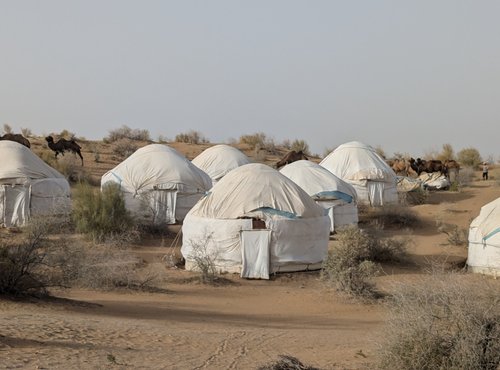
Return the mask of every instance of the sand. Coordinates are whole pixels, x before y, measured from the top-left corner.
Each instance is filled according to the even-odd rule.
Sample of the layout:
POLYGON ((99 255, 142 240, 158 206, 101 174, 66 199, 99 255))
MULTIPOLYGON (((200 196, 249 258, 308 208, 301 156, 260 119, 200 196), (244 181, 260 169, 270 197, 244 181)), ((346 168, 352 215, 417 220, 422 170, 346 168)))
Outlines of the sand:
MULTIPOLYGON (((195 274, 178 269, 166 269, 167 281, 162 292, 153 293, 119 290, 110 292, 70 289, 52 291, 53 298, 40 300, 17 300, 0 298, 0 368, 57 369, 102 369, 106 368, 163 369, 252 369, 276 360, 280 354, 293 355, 309 365, 327 369, 370 369, 376 360, 378 342, 384 331, 387 309, 382 302, 369 304, 350 300, 333 291, 320 280, 318 272, 282 274, 269 281, 243 280, 233 275, 227 276, 229 283, 214 287, 200 284, 190 279, 195 274)), ((390 291, 391 283, 413 280, 424 274, 431 263, 437 259, 460 264, 466 260, 467 248, 448 245, 446 235, 437 230, 436 219, 465 228, 478 213, 481 206, 500 196, 500 187, 495 180, 474 182, 460 192, 433 192, 427 204, 411 207, 423 222, 418 226, 403 230, 387 230, 391 235, 411 238, 410 256, 414 264, 402 265, 384 265, 383 274, 374 281, 381 290, 390 291)), ((169 249, 169 244, 158 240, 150 240, 132 249, 150 263, 159 263, 169 249)))

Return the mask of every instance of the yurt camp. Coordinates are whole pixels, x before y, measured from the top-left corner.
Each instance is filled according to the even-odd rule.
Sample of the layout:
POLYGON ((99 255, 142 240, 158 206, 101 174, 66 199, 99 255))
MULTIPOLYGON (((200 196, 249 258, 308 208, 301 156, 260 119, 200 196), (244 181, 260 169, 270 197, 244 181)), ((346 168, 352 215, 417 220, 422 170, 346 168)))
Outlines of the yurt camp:
POLYGON ((293 181, 309 194, 318 204, 327 210, 329 215, 331 224, 330 229, 333 232, 337 228, 348 225, 356 225, 358 222, 358 213, 356 199, 356 192, 353 186, 344 181, 323 167, 309 160, 299 160, 283 167, 280 172, 293 181))
POLYGON ((101 179, 101 188, 108 185, 115 184, 119 187, 124 196, 126 206, 136 218, 148 223, 157 224, 174 224, 183 220, 186 214, 201 197, 211 188, 212 184, 210 177, 173 148, 160 144, 151 144, 139 149, 114 168, 103 175, 101 179))
POLYGON ((241 277, 268 279, 270 273, 282 271, 298 271, 319 268, 327 254, 330 224, 329 218, 323 208, 315 203, 311 197, 295 183, 271 167, 261 164, 248 164, 236 168, 221 179, 204 198, 199 201, 186 216, 182 229, 183 239, 181 251, 186 261, 186 270, 197 270, 196 261, 200 254, 211 257, 218 271, 240 273, 241 277))
POLYGON ((232 170, 238 167, 251 162, 249 158, 246 155, 236 148, 225 144, 221 144, 210 147, 205 150, 192 160, 192 163, 205 172, 210 176, 214 185, 224 176, 232 170))
POLYGON ((356 191, 357 195, 358 203, 374 206, 381 206, 392 203, 397 203, 398 199, 397 188, 397 178, 395 173, 377 153, 371 146, 355 141, 340 145, 320 162, 320 165, 328 170, 338 177, 352 185, 356 191))
POLYGON ((481 208, 480 213, 471 223, 469 230, 468 243, 468 255, 467 264, 470 271, 496 276, 500 276, 500 198, 499 198, 485 205, 481 208))
POLYGON ((0 225, 5 227, 22 226, 26 224, 31 217, 40 216, 68 216, 71 211, 70 185, 63 175, 42 160, 28 148, 16 142, 10 141, 0 141, 0 156, 3 160, 0 164, 0 225))

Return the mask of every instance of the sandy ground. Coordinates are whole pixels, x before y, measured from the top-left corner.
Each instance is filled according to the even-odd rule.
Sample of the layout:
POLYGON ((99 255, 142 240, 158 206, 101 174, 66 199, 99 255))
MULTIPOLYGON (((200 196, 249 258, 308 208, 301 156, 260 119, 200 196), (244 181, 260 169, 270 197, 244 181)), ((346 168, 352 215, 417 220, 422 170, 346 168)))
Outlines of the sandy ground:
MULTIPOLYGON (((164 293, 144 293, 125 291, 104 292, 72 289, 53 292, 55 299, 20 301, 0 298, 0 368, 59 369, 135 368, 172 369, 252 369, 276 360, 279 354, 293 355, 309 365, 327 369, 368 369, 375 362, 377 350, 377 341, 383 333, 386 309, 382 303, 366 304, 347 300, 325 286, 317 272, 286 274, 278 276, 269 281, 243 280, 236 276, 229 276, 229 283, 216 287, 202 285, 187 279, 194 274, 182 270, 168 269, 164 293)), ((425 273, 427 267, 438 259, 458 264, 466 261, 466 248, 449 246, 445 234, 437 232, 436 219, 465 228, 478 213, 481 206, 500 196, 500 187, 496 179, 485 182, 476 181, 458 193, 444 192, 432 193, 427 204, 412 207, 422 220, 422 224, 408 230, 388 230, 392 235, 412 238, 410 254, 415 264, 404 266, 384 266, 384 273, 375 280, 380 289, 389 291, 392 283, 412 280, 425 273)), ((150 241, 133 249, 150 262, 158 261, 170 248, 161 245, 159 241, 150 241)))

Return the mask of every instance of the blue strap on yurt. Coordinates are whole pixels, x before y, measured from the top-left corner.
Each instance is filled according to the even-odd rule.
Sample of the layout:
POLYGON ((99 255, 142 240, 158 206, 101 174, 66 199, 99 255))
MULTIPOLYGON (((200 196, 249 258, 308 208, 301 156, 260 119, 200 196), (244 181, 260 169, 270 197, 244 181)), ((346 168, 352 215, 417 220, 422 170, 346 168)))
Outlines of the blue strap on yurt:
POLYGON ((500 227, 495 229, 483 238, 483 241, 486 241, 487 240, 496 234, 500 232, 500 227))
POLYGON ((262 207, 254 210, 251 212, 257 211, 261 211, 268 214, 278 215, 284 217, 292 219, 296 219, 297 217, 297 215, 293 214, 293 213, 281 210, 279 210, 269 207, 262 207))

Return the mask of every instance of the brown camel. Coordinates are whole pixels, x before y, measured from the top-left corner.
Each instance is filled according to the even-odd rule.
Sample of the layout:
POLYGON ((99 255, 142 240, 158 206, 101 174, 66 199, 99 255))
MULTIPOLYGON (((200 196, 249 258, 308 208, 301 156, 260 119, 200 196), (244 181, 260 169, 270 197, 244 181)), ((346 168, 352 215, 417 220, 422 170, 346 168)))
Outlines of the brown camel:
POLYGON ((396 174, 401 174, 408 177, 410 174, 415 175, 416 175, 416 171, 413 169, 409 160, 402 158, 397 158, 395 159, 385 161, 387 162, 387 163, 393 170, 396 174))
POLYGON ((297 151, 291 150, 293 151, 288 152, 281 160, 276 163, 275 167, 278 169, 281 167, 299 160, 304 160, 302 159, 308 160, 308 157, 304 154, 302 150, 298 151, 297 151))
POLYGON ((2 136, 0 136, 0 140, 5 140, 14 141, 27 147, 30 148, 30 141, 21 134, 17 134, 7 133, 2 136))
POLYGON ((453 160, 445 160, 444 165, 447 170, 448 176, 449 178, 450 174, 450 170, 454 173, 455 179, 455 180, 458 179, 460 169, 460 165, 457 161, 453 160))

